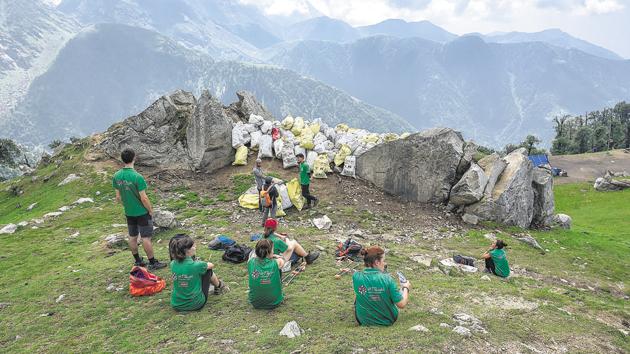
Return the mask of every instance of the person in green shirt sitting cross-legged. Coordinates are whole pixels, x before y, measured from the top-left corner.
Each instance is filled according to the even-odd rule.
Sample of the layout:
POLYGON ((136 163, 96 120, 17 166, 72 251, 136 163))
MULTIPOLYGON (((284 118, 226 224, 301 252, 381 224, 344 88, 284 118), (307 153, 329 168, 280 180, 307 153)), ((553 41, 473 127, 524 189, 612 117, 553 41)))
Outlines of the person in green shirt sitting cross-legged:
POLYGON ((255 256, 249 259, 248 263, 249 285, 249 290, 248 299, 255 309, 273 309, 282 303, 284 296, 282 289, 281 270, 285 263, 282 257, 273 253, 273 242, 268 239, 262 239, 257 242, 255 250, 255 256))
POLYGON ((304 248, 295 240, 290 239, 286 236, 275 233, 278 225, 278 221, 274 219, 270 218, 265 221, 264 227, 263 238, 271 241, 274 246, 273 248, 274 254, 281 256, 285 262, 285 267, 282 271, 286 271, 290 270, 290 265, 296 263, 302 256, 307 264, 312 264, 319 256, 319 251, 314 251, 306 252, 304 248))
POLYGON ((391 275, 385 272, 386 263, 383 248, 376 246, 371 247, 360 250, 364 258, 365 270, 353 273, 353 286, 356 297, 355 302, 355 320, 362 326, 370 326, 374 325, 383 326, 388 326, 393 324, 398 318, 398 309, 402 309, 407 305, 409 297, 409 292, 411 285, 409 281, 401 284, 402 290, 398 291, 398 285, 391 275))
POLYGON ((193 311, 201 309, 207 302, 210 284, 214 285, 214 296, 229 291, 229 289, 225 283, 219 279, 213 271, 214 265, 208 262, 198 261, 195 256, 196 248, 194 241, 190 236, 183 234, 177 234, 169 241, 169 250, 171 258, 171 267, 173 283, 173 290, 171 298, 171 304, 174 309, 180 311, 193 311))
POLYGON ((494 274, 500 277, 505 278, 509 276, 510 272, 509 266, 504 249, 507 245, 503 240, 497 240, 492 243, 491 248, 482 256, 485 260, 485 265, 486 267, 485 272, 494 274))

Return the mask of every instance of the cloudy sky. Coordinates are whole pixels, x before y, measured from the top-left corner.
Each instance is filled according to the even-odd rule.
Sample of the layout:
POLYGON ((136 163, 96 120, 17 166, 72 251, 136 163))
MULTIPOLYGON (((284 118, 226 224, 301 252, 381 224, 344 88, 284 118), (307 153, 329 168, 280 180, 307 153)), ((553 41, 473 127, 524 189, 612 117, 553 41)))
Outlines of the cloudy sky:
POLYGON ((401 18, 409 21, 428 20, 456 34, 475 32, 487 33, 497 31, 521 31, 532 32, 552 28, 558 28, 573 35, 610 49, 626 58, 630 58, 630 0, 238 0, 244 3, 254 4, 270 15, 309 15, 317 12, 330 17, 343 20, 355 26, 376 23, 388 18, 401 18))

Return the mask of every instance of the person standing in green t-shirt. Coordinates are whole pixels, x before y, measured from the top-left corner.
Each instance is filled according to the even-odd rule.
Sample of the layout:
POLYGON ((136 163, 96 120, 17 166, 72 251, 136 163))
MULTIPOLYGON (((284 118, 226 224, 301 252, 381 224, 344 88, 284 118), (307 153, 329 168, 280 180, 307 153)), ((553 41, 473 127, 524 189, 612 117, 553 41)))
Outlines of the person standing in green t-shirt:
POLYGON ((273 309, 282 303, 284 296, 282 289, 281 270, 285 263, 282 257, 274 254, 273 249, 274 243, 268 239, 260 239, 256 245, 255 252, 255 256, 249 259, 248 263, 249 289, 248 300, 253 307, 257 309, 273 309))
POLYGON ((307 205, 304 207, 307 209, 311 207, 311 203, 313 202, 313 206, 317 206, 319 202, 318 198, 315 197, 310 194, 310 179, 311 171, 309 165, 305 162, 305 158, 303 154, 300 153, 296 155, 299 165, 299 179, 301 187, 302 192, 302 196, 307 200, 307 205))
POLYGON ((399 291, 396 281, 389 274, 385 272, 386 263, 383 249, 377 246, 373 246, 361 250, 366 268, 362 271, 353 274, 353 286, 356 297, 355 302, 355 320, 362 326, 370 326, 374 325, 383 326, 388 326, 393 324, 398 318, 398 309, 404 308, 408 303, 411 284, 408 280, 401 284, 402 290, 399 291))
POLYGON ((504 241, 500 240, 495 240, 492 244, 490 249, 482 256, 485 260, 485 265, 486 267, 485 272, 494 274, 504 278, 509 276, 510 270, 505 251, 504 249, 507 245, 504 241))
POLYGON ((143 245, 145 251, 149 260, 149 269, 161 269, 168 265, 160 262, 155 258, 151 240, 153 233, 153 222, 152 218, 153 210, 151 203, 146 193, 147 184, 142 175, 135 171, 134 167, 135 159, 135 152, 130 149, 125 149, 121 154, 121 158, 124 164, 123 168, 113 175, 112 185, 116 192, 116 202, 122 202, 127 221, 129 235, 128 244, 135 261, 135 265, 144 267, 146 264, 138 252, 138 247, 137 236, 140 235, 143 245))
POLYGON ((219 279, 213 271, 214 267, 212 263, 195 260, 196 248, 194 241, 190 236, 183 234, 177 234, 169 241, 169 251, 171 259, 171 267, 173 283, 173 290, 171 298, 171 306, 178 311, 193 311, 201 309, 207 302, 210 284, 214 285, 214 295, 218 295, 230 291, 225 283, 219 279))

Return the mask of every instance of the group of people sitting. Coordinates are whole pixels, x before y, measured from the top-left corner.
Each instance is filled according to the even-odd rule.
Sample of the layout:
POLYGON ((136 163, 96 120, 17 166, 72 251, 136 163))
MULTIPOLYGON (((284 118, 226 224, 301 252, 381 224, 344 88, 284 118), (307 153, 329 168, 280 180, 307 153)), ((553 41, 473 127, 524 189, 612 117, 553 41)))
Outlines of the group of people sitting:
MULTIPOLYGON (((317 251, 306 252, 303 246, 295 240, 276 232, 279 223, 273 217, 265 219, 263 223, 264 229, 263 238, 259 240, 247 263, 249 288, 248 301, 255 309, 272 309, 282 304, 284 300, 282 273, 290 270, 292 265, 303 259, 306 264, 311 264, 320 256, 317 251)), ((400 279, 400 290, 396 281, 386 271, 385 251, 381 247, 373 246, 360 250, 366 269, 354 273, 352 278, 355 297, 355 320, 361 325, 391 325, 398 319, 398 309, 404 308, 408 303, 411 283, 402 277, 400 279)), ((171 304, 174 309, 180 311, 194 311, 203 308, 207 302, 211 283, 213 286, 213 294, 218 295, 229 291, 227 284, 216 275, 213 263, 196 260, 196 244, 189 235, 179 234, 172 238, 169 244, 170 263, 173 285, 171 304)), ((154 258, 151 240, 153 234, 152 215, 152 206, 146 194, 146 183, 141 175, 134 170, 135 153, 128 149, 120 155, 126 166, 115 174, 113 180, 117 200, 122 202, 126 214, 129 233, 129 244, 136 266, 147 266, 139 255, 137 237, 141 237, 145 251, 149 259, 149 269, 159 269, 168 266, 154 258)), ((486 271, 501 277, 509 277, 509 268, 504 249, 507 245, 501 240, 496 240, 483 256, 486 263, 486 271)), ((265 178, 265 184, 271 184, 269 178, 265 178)), ((308 195, 308 187, 304 192, 308 195)))

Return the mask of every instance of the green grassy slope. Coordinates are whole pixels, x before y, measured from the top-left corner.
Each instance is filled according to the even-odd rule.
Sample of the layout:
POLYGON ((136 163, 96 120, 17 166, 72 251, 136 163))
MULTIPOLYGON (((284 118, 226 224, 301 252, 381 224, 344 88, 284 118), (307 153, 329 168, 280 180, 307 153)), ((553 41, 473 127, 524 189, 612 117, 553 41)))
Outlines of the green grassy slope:
MULTIPOLYGON (((112 169, 97 169, 81 160, 82 149, 70 147, 62 155, 63 162, 58 169, 54 164, 38 171, 36 182, 29 177, 0 184, 0 225, 30 220, 83 197, 94 197, 95 204, 86 203, 32 229, 32 224, 11 235, 0 235, 0 303, 8 304, 0 309, 0 352, 280 352, 351 352, 357 348, 369 352, 515 351, 624 352, 630 351, 629 337, 622 334, 623 320, 630 320, 628 303, 630 273, 629 192, 595 193, 589 185, 564 185, 556 188, 557 210, 573 216, 574 229, 532 233, 548 252, 544 255, 508 236, 514 229, 500 229, 499 235, 509 242, 508 256, 516 276, 504 281, 494 277, 486 281, 481 274, 444 273, 436 266, 426 268, 409 260, 410 254, 433 254, 435 250, 480 256, 490 243, 482 236, 498 227, 488 225, 449 239, 386 244, 390 271, 402 269, 413 284, 410 305, 402 311, 397 324, 388 328, 358 328, 353 321, 351 277, 334 280, 338 268, 331 254, 335 243, 315 228, 297 226, 293 232, 309 250, 320 244, 328 250, 286 289, 287 303, 273 311, 256 311, 246 303, 247 280, 245 266, 222 263, 220 253, 198 246, 198 256, 215 264, 217 274, 231 285, 231 293, 210 298, 203 311, 181 314, 170 309, 170 282, 168 268, 156 273, 167 280, 167 290, 152 297, 134 298, 128 295, 128 274, 132 258, 128 250, 106 248, 102 240, 108 234, 126 230, 112 225, 125 223, 120 206, 114 203, 110 183, 112 169), (439 323, 455 324, 450 316, 460 311, 479 317, 488 333, 464 338, 439 323), (291 340, 277 334, 289 320, 296 320, 306 333, 291 340), (83 173, 81 180, 62 187, 56 185, 70 173, 83 173), (17 197, 4 190, 11 185, 18 185, 25 192, 17 197), (417 323, 429 328, 429 333, 407 331, 417 323), (39 205, 28 213, 25 208, 36 201, 39 205), (106 290, 110 283, 123 290, 106 290), (61 293, 66 297, 57 304, 56 300, 61 293), (42 180, 54 173, 47 183, 42 180)), ((180 218, 191 217, 191 222, 203 226, 190 232, 202 243, 221 231, 246 244, 248 234, 259 231, 258 227, 230 222, 226 213, 234 197, 248 184, 245 177, 234 177, 233 187, 212 195, 202 195, 181 189, 182 198, 165 198, 151 187, 152 200, 177 211, 180 218)), ((159 233, 154 239, 158 258, 166 260, 168 238, 189 228, 159 233)), ((360 222, 361 213, 345 213, 348 221, 360 222)), ((291 212, 286 220, 297 223, 302 216, 291 212)), ((339 206, 339 211, 346 212, 347 206, 339 206)))

